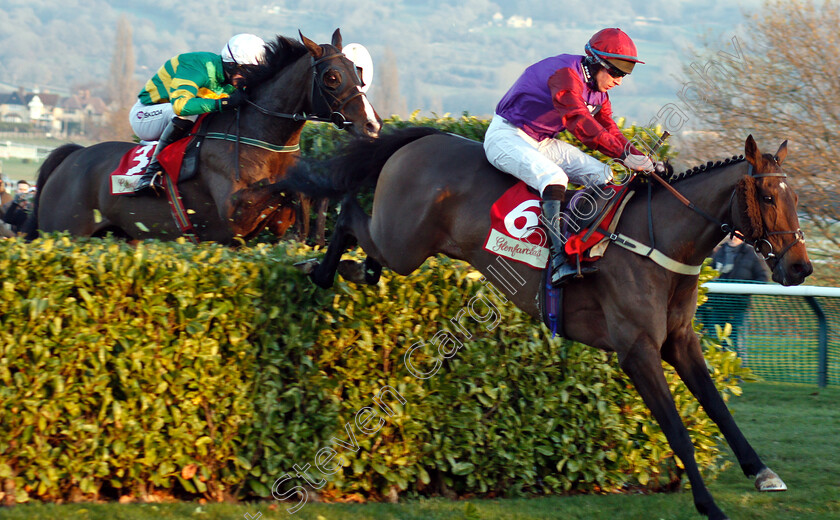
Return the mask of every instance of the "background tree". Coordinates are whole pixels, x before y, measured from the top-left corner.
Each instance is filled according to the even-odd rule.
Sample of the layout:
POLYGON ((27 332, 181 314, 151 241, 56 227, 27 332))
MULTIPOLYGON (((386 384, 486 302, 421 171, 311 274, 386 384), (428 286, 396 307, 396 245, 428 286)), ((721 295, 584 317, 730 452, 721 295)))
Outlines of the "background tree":
POLYGON ((704 54, 707 59, 700 65, 696 62, 684 67, 691 80, 678 96, 684 101, 687 115, 698 120, 703 131, 694 133, 682 149, 688 151, 686 158, 701 162, 721 156, 721 152, 743 154, 741 142, 752 133, 764 150, 775 151, 782 140, 789 140, 789 154, 784 166, 792 175, 790 181, 800 195, 800 206, 824 236, 824 244, 836 246, 840 243, 830 227, 840 219, 840 177, 837 172, 840 159, 834 146, 840 129, 840 77, 837 72, 840 67, 840 12, 838 1, 816 2, 812 0, 773 0, 765 3, 761 10, 746 23, 746 38, 733 38, 729 50, 712 55, 707 44, 704 54))
POLYGON ((372 103, 382 117, 389 117, 393 115, 398 115, 404 117, 408 115, 406 101, 400 91, 399 78, 399 74, 396 57, 393 51, 386 49, 381 64, 377 63, 374 67, 376 71, 376 80, 371 89, 371 93, 372 103))
POLYGON ((130 139, 133 134, 128 121, 128 113, 136 99, 139 87, 134 78, 135 60, 132 38, 133 34, 132 27, 127 17, 121 16, 118 21, 116 29, 114 51, 111 62, 108 86, 108 120, 106 132, 112 135, 106 137, 110 139, 123 140, 130 139))

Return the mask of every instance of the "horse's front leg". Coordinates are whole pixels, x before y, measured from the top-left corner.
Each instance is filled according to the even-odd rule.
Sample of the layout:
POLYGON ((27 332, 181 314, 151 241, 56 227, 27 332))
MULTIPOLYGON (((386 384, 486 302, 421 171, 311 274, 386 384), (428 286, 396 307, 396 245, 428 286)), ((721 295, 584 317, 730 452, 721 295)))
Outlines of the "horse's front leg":
POLYGON ((673 366, 687 387, 698 400, 710 418, 718 425, 734 453, 745 475, 749 477, 756 477, 755 486, 760 491, 783 491, 787 489, 783 481, 762 462, 739 428, 714 384, 706 365, 699 339, 691 326, 687 325, 679 331, 670 335, 663 347, 662 354, 663 359, 673 366))
POLYGON ((661 364, 661 357, 656 344, 649 338, 643 335, 636 340, 621 363, 621 367, 630 377, 639 393, 659 424, 671 447, 682 462, 691 485, 695 505, 699 512, 714 520, 722 520, 727 518, 715 503, 703 481, 696 462, 693 445, 688 431, 683 423, 669 389, 661 364))
POLYGON ((374 257, 378 257, 378 251, 370 237, 369 225, 370 218, 359 205, 354 196, 347 196, 342 202, 341 209, 326 253, 320 263, 310 272, 310 276, 314 283, 320 287, 327 288, 332 286, 337 272, 341 274, 343 278, 356 283, 374 284, 378 282, 381 271, 381 265, 374 257), (368 257, 364 263, 352 261, 341 261, 341 257, 346 250, 354 244, 357 239, 368 257))
POLYGON ((343 204, 336 221, 335 226, 326 252, 323 257, 319 262, 301 262, 302 266, 310 265, 307 268, 311 280, 318 286, 322 288, 328 288, 333 286, 341 257, 351 244, 352 238, 348 232, 346 223, 347 219, 347 206, 343 204), (314 268, 310 267, 314 264, 314 268))

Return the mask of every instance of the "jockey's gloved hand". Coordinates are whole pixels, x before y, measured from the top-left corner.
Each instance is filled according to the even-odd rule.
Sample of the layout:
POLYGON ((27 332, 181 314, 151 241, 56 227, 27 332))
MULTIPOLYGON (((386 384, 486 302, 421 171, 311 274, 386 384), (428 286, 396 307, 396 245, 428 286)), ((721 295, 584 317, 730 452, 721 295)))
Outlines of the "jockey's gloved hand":
POLYGON ((658 161, 654 161, 654 172, 661 177, 665 178, 669 176, 670 172, 668 166, 666 162, 658 161))
POLYGON ((632 170, 640 172, 654 172, 654 164, 646 155, 628 154, 622 161, 626 167, 632 170))
POLYGON ((237 107, 243 103, 247 98, 247 96, 243 90, 239 89, 235 89, 228 97, 218 99, 219 111, 230 109, 237 107))

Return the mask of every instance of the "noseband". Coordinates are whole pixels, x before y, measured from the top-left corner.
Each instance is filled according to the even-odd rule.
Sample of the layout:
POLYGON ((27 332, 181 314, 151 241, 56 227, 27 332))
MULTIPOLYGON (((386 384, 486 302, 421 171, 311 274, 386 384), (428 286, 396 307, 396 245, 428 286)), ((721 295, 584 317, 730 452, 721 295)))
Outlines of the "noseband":
POLYGON ((343 129, 353 124, 352 121, 348 121, 344 115, 343 110, 346 104, 353 99, 364 94, 359 86, 347 81, 342 81, 341 88, 335 92, 324 84, 324 76, 329 69, 328 61, 337 58, 345 57, 344 53, 338 52, 324 56, 318 59, 311 58, 310 69, 313 75, 313 81, 311 97, 311 102, 315 115, 309 115, 305 113, 285 113, 272 111, 258 105, 249 99, 246 101, 264 114, 275 117, 300 121, 330 122, 336 125, 339 129, 343 129))

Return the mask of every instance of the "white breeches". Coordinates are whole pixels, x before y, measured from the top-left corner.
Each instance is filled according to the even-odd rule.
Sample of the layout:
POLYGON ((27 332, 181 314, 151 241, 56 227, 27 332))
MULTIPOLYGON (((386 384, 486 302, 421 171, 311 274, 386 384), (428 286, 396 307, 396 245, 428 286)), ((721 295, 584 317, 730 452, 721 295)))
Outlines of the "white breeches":
MULTIPOLYGON (((138 100, 131 109, 129 115, 129 121, 133 132, 137 135, 140 140, 148 142, 157 141, 160 137, 167 125, 175 116, 171 103, 166 102, 152 105, 144 105, 138 100)), ((178 116, 178 117, 195 121, 198 116, 178 116)))
POLYGON ((547 185, 566 185, 569 181, 582 186, 603 185, 612 179, 612 173, 608 165, 585 153, 573 145, 557 139, 536 140, 498 115, 494 115, 485 136, 484 147, 487 158, 497 168, 523 181, 541 194, 547 185))

